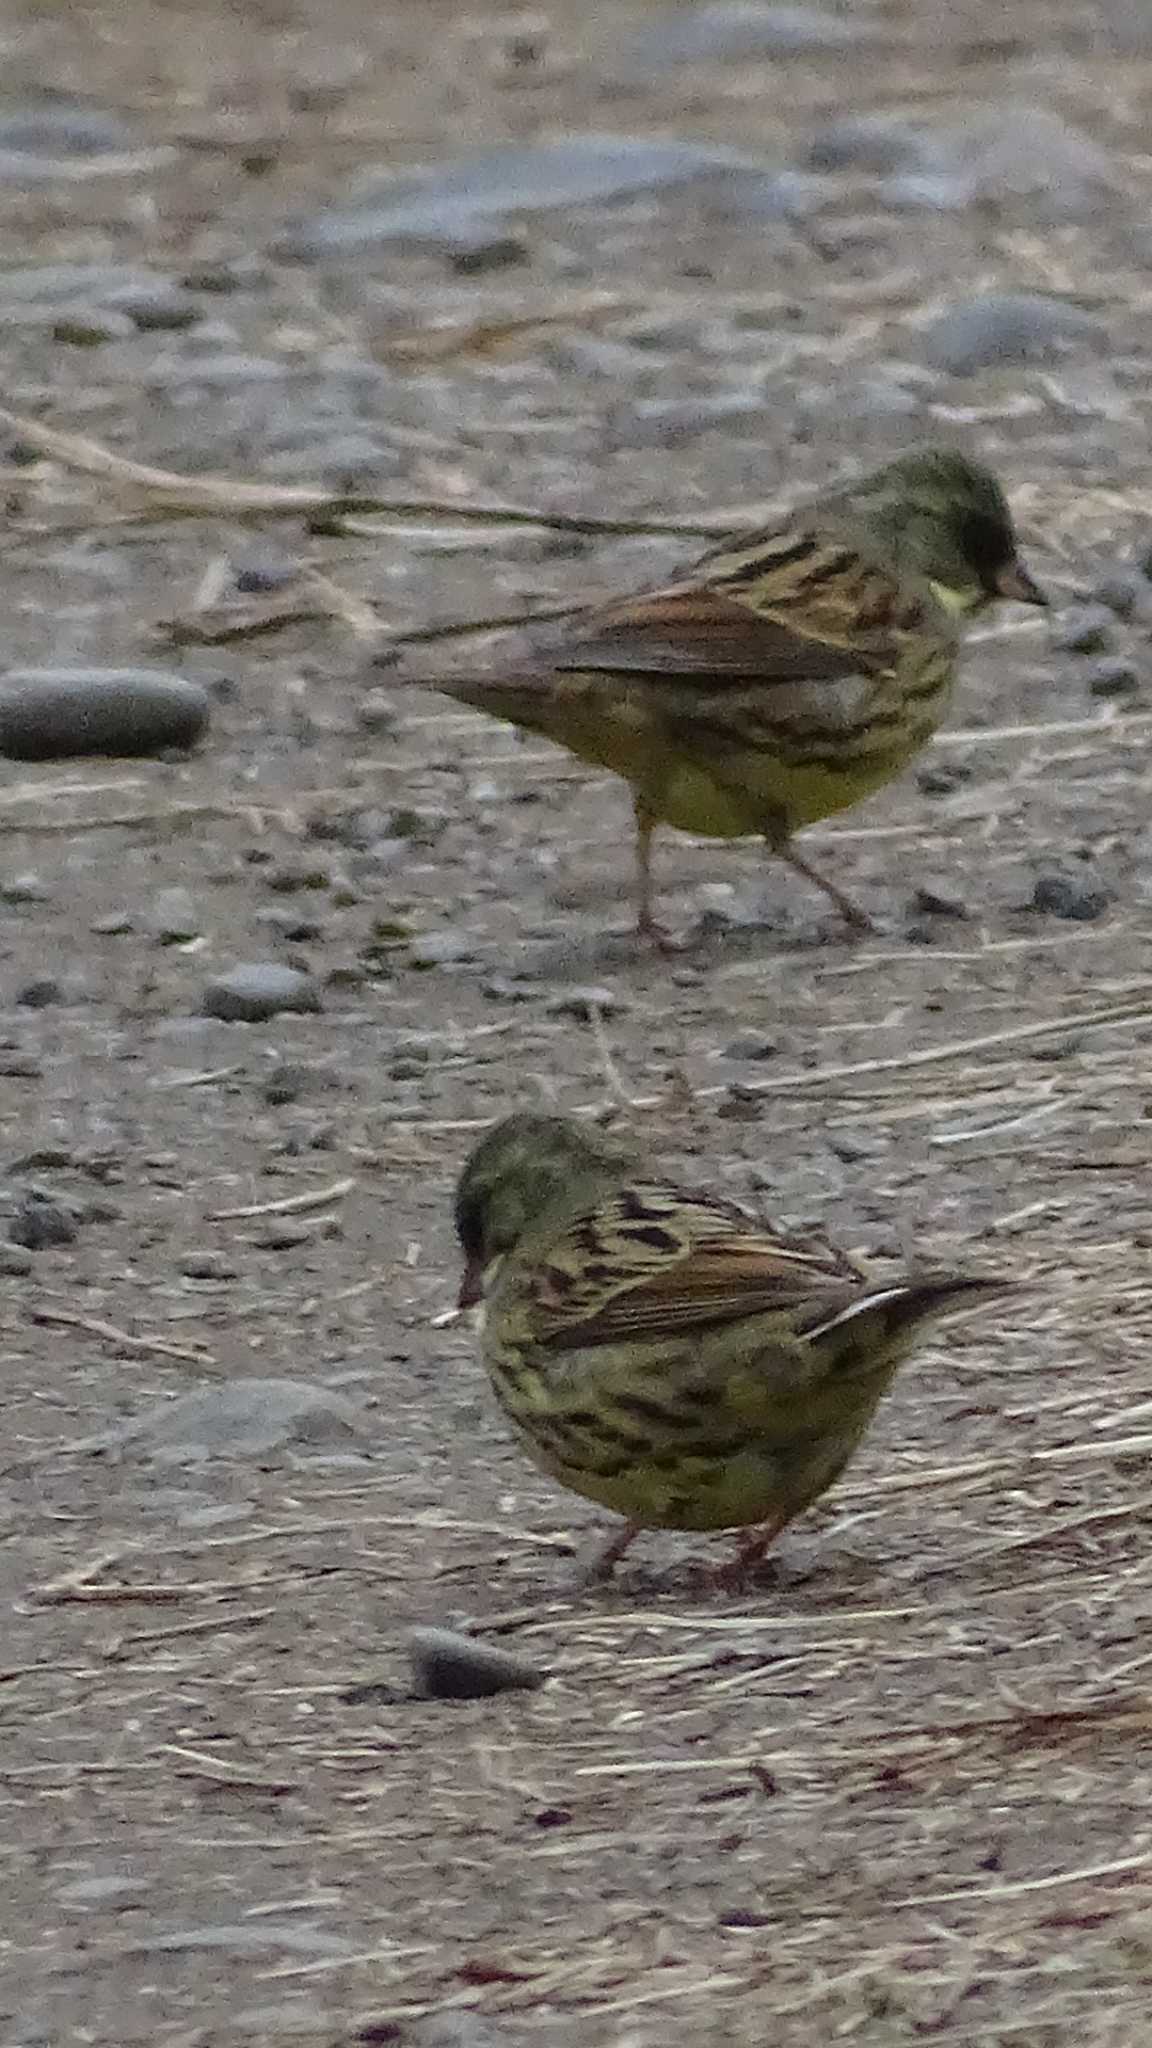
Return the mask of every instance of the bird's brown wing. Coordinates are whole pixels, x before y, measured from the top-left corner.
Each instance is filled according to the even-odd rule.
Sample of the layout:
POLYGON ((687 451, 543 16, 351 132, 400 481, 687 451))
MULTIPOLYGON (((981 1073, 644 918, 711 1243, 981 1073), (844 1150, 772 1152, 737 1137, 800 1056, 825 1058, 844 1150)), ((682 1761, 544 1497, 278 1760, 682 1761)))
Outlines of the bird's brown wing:
POLYGON ((558 1349, 678 1336, 687 1330, 773 1310, 790 1316, 799 1330, 838 1311, 865 1289, 853 1262, 820 1240, 792 1238, 756 1224, 734 1205, 706 1195, 691 1195, 659 1183, 640 1183, 622 1188, 580 1217, 519 1270, 516 1308, 533 1342, 558 1349))
POLYGON ((763 684, 831 680, 889 669, 898 659, 902 634, 942 624, 925 592, 900 586, 888 573, 845 542, 804 533, 759 535, 710 559, 704 576, 625 600, 579 622, 550 654, 551 667, 562 672, 588 668, 625 675, 708 676, 718 682, 754 679, 763 684))

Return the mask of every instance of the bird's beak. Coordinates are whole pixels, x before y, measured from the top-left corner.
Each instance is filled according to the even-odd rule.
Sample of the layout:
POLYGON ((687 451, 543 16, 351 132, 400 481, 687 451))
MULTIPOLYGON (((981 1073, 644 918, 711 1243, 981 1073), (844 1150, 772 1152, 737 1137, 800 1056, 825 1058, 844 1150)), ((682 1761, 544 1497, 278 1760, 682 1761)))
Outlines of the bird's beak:
POLYGON ((473 1308, 482 1298, 484 1270, 482 1265, 478 1259, 473 1258, 467 1261, 462 1277, 457 1302, 458 1310, 473 1308))
POLYGON ((999 596, 1032 605, 1047 606, 1049 601, 1046 595, 1019 559, 1014 556, 997 574, 995 588, 999 596))

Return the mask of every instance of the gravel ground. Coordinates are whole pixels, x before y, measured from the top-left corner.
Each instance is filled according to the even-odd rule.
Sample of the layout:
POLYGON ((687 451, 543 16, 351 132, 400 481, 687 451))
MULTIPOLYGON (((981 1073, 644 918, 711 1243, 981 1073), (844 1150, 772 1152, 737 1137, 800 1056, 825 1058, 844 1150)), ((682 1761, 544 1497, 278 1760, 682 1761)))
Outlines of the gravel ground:
POLYGON ((4 662, 12 669, 159 670, 205 691, 209 732, 191 756, 7 763, 0 794, 0 1218, 7 1417, 2 1477, 4 2048, 399 2043, 405 2048, 829 2047, 1143 2048, 1152 1969, 1148 1657, 1152 1096, 1150 392, 1152 30, 1140 5, 672 7, 296 4, 42 7, 9 0, 0 138, 4 662), (1021 1277, 1009 1306, 927 1343, 848 1477, 739 1597, 707 1584, 708 1540, 648 1537, 609 1588, 581 1591, 577 1565, 598 1518, 527 1468, 494 1410, 454 1300, 451 1183, 486 1119, 529 1100, 610 1111, 665 1163, 871 1256, 983 1263, 1021 1277), (669 573, 717 532, 923 439, 959 440, 1002 474, 1054 617, 1009 609, 974 635, 949 726, 913 774, 804 842, 883 923, 861 944, 756 850, 661 838, 664 906, 698 941, 681 962, 636 957, 628 942, 629 808, 621 786, 397 679, 493 652, 450 628, 575 605, 669 573), (544 1685, 465 1702, 416 1695, 407 1631, 454 1625, 523 1660, 544 1685))

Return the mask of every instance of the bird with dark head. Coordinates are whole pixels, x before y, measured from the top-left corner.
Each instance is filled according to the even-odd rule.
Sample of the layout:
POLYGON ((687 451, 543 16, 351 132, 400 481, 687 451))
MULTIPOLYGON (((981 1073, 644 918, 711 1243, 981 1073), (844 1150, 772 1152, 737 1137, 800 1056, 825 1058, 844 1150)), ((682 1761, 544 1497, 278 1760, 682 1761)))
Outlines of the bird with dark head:
POLYGON ((822 889, 852 926, 870 928, 868 915, 797 850, 793 836, 804 827, 857 802, 899 774, 935 731, 948 705, 965 623, 998 598, 1043 605, 1045 598, 1019 557, 1009 506, 997 480, 983 465, 952 449, 928 448, 908 454, 798 509, 781 525, 727 542, 677 582, 580 617, 534 662, 500 671, 414 679, 618 773, 631 787, 635 819, 637 930, 649 940, 668 942, 652 910, 651 842, 659 822, 707 837, 760 836, 775 855, 822 889))
POLYGON ((573 1491, 626 1517, 603 1551, 599 1570, 609 1572, 641 1529, 747 1531, 729 1574, 756 1564, 779 1532, 830 1487, 853 1456, 884 1393, 926 1322, 1005 1291, 999 1278, 932 1271, 888 1281, 868 1282, 853 1261, 821 1238, 780 1233, 729 1200, 655 1176, 635 1154, 570 1119, 521 1111, 486 1133, 462 1169, 454 1215, 465 1263, 460 1304, 481 1304, 481 1352, 498 1399, 536 1463, 573 1491))

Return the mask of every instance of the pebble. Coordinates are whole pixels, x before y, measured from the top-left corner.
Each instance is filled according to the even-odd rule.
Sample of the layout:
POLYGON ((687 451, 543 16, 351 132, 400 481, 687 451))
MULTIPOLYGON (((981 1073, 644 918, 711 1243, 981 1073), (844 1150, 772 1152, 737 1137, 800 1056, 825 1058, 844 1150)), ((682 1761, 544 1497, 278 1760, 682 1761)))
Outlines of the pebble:
POLYGON ((1053 109, 1036 103, 1008 99, 969 106, 958 121, 881 114, 835 120, 815 132, 804 159, 810 168, 826 172, 848 171, 881 179, 880 196, 895 206, 955 212, 982 205, 1013 208, 1049 222, 1086 219, 1116 208, 1122 199, 1124 178, 1117 160, 1053 109))
POLYGON ((53 900, 53 891, 41 876, 33 872, 25 872, 0 883, 0 900, 14 906, 46 903, 53 900))
POLYGON ((75 1212, 56 1197, 37 1189, 29 1188, 19 1194, 15 1213, 10 1222, 8 1234, 10 1242, 31 1251, 74 1243, 80 1227, 75 1212))
POLYGON ((945 796, 953 794, 973 778, 972 767, 961 762, 921 768, 917 772, 916 779, 919 792, 929 796, 945 796))
POLYGON ((1089 694, 1095 697, 1107 699, 1134 695, 1143 689, 1145 677, 1134 661, 1123 656, 1107 656, 1091 664, 1085 678, 1089 694))
POLYGON ((0 681, 0 753, 21 760, 44 760, 91 754, 130 756, 158 753, 168 748, 189 748, 202 736, 208 724, 210 704, 207 692, 191 680, 166 672, 141 669, 29 669, 10 670, 0 681))
POLYGON ((492 240, 492 222, 508 215, 614 201, 634 194, 706 183, 711 192, 741 174, 779 175, 775 164, 722 146, 643 135, 578 133, 539 143, 509 143, 475 151, 419 174, 368 180, 350 203, 326 209, 277 239, 270 253, 281 259, 311 261, 332 254, 394 242, 445 248, 453 252, 484 247, 492 240))
POLYGON ((597 1015, 608 1017, 627 1012, 631 1006, 629 1000, 621 993, 604 986, 588 985, 566 989, 551 998, 545 1006, 545 1015, 557 1017, 568 1017, 581 1021, 590 1021, 597 1015))
POLYGON ((799 5, 759 5, 750 0, 711 0, 711 4, 665 9, 628 42, 613 63, 611 75, 622 82, 641 81, 652 72, 686 64, 759 58, 784 58, 872 46, 885 39, 877 27, 822 8, 799 5))
POLYGON ((0 1243, 0 1277, 22 1277, 31 1273, 34 1265, 33 1258, 28 1250, 11 1243, 0 1243))
POLYGON ((321 1007, 319 991, 309 974, 275 962, 240 964, 207 984, 201 1000, 201 1015, 229 1022, 262 1022, 281 1012, 318 1012, 321 1007))
POLYGON ((185 1278, 209 1281, 225 1281, 238 1277, 238 1269, 225 1253, 217 1249, 209 1248, 202 1250, 194 1250, 182 1256, 178 1264, 178 1270, 185 1278))
POLYGON ((58 979, 48 974, 31 979, 17 990, 15 1001, 19 1006, 32 1009, 43 1009, 59 1003, 64 999, 62 987, 58 979))
POLYGON ((1126 620, 1138 612, 1143 613, 1152 603, 1152 586, 1147 577, 1139 568, 1120 565, 1100 578, 1091 592, 1090 603, 1106 608, 1119 618, 1126 620))
POLYGON ((1065 875, 1054 874, 1039 877, 1035 882, 1031 899, 1024 907, 1038 914, 1047 914, 1071 921, 1093 921, 1103 915, 1111 901, 1110 893, 1089 881, 1065 875))
POLYGON ((1114 612, 1101 603, 1068 608, 1054 619, 1050 627, 1052 645, 1057 651, 1089 654, 1101 652, 1110 646, 1114 630, 1114 612))
POLYGON ((315 1447, 348 1443, 364 1436, 364 1419, 361 1411, 343 1397, 308 1384, 280 1378, 248 1377, 217 1385, 157 1404, 111 1434, 105 1441, 108 1447, 132 1446, 144 1454, 172 1463, 198 1462, 213 1456, 258 1456, 294 1443, 315 1447))
POLYGON ((731 1059, 761 1061, 776 1057, 780 1050, 779 1041, 769 1035, 754 1029, 746 1029, 737 1033, 723 1048, 724 1056, 731 1059))
POLYGON ((357 704, 356 711, 357 722, 363 730, 379 735, 387 735, 397 730, 400 722, 393 694, 381 688, 372 688, 365 692, 357 704))
POLYGON ((411 940, 408 951, 411 965, 418 968, 446 967, 464 964, 478 958, 476 945, 466 932, 449 928, 441 931, 419 934, 411 940))
POLYGON ((929 883, 917 885, 912 898, 910 908, 914 915, 923 914, 964 920, 969 914, 968 907, 960 897, 945 888, 929 883))
POLYGON ((436 1627, 421 1627, 410 1630, 407 1645, 418 1690, 427 1698, 464 1699, 487 1697, 512 1689, 538 1689, 549 1673, 500 1646, 482 1642, 459 1632, 436 1627))
POLYGON ((920 332, 922 358, 933 367, 957 376, 971 376, 981 369, 999 365, 1049 361, 1076 345, 1105 346, 1108 334, 1100 319, 1068 301, 1033 293, 989 293, 954 304, 920 332))
POLYGON ((145 927, 160 945, 184 944, 196 937, 202 930, 203 920, 190 891, 179 886, 160 892, 146 910, 143 921, 145 927))

